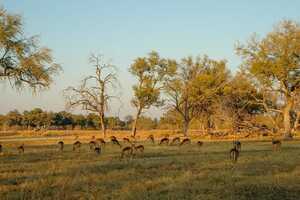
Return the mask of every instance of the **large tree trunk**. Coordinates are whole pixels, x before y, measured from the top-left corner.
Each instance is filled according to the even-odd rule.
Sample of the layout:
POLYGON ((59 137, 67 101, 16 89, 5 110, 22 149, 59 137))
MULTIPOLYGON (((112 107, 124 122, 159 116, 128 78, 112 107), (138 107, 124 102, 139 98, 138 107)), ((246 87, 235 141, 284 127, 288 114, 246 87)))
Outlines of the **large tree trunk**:
POLYGON ((140 116, 142 110, 143 109, 139 108, 137 113, 133 124, 131 136, 135 137, 136 136, 136 132, 137 122, 140 116))
POLYGON ((285 108, 283 110, 283 115, 284 131, 284 136, 287 138, 292 138, 291 129, 291 118, 290 113, 293 105, 293 101, 291 99, 287 99, 287 102, 285 108))
POLYGON ((189 119, 184 119, 183 124, 183 135, 186 137, 188 134, 188 132, 190 121, 189 119))
POLYGON ((100 123, 102 131, 103 137, 104 138, 106 138, 106 131, 105 120, 103 112, 101 115, 100 113, 100 123))

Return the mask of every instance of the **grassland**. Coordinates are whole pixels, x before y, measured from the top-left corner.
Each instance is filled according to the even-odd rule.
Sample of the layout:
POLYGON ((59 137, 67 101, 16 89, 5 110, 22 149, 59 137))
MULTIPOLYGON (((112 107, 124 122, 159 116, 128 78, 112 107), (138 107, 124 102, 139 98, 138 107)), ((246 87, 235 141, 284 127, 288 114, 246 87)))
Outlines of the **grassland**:
MULTIPOLYGON (((283 142, 281 152, 272 152, 270 141, 243 141, 241 156, 236 164, 230 163, 228 152, 232 145, 230 141, 205 141, 203 146, 199 148, 195 143, 184 147, 172 146, 159 146, 143 140, 137 142, 145 145, 145 153, 133 159, 126 159, 120 160, 120 148, 108 143, 100 156, 89 150, 88 144, 84 144, 79 152, 72 152, 72 137, 63 136, 57 137, 49 137, 44 140, 26 141, 25 145, 26 149, 24 155, 18 155, 16 146, 23 141, 1 141, 4 148, 0 158, 0 199, 140 199, 232 199, 236 200, 253 199, 300 199, 300 141, 283 142), (63 138, 67 144, 63 153, 59 152, 56 144, 58 140, 63 138)), ((88 142, 88 137, 81 138, 84 143, 88 142)))

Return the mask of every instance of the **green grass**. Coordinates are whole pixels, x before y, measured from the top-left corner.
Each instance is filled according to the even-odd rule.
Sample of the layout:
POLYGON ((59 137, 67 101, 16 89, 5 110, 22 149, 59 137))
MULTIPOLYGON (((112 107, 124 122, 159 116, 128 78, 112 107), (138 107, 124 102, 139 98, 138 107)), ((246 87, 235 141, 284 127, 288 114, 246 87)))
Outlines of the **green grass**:
POLYGON ((280 152, 272 152, 270 142, 242 142, 242 150, 240 158, 236 164, 230 163, 228 151, 231 147, 231 142, 207 142, 200 148, 194 144, 181 148, 174 146, 161 146, 145 143, 145 153, 131 160, 129 159, 120 160, 120 150, 117 146, 107 145, 100 156, 90 152, 87 144, 83 146, 80 152, 72 152, 72 145, 66 145, 64 153, 58 153, 56 145, 47 144, 40 146, 27 146, 24 155, 18 155, 15 149, 11 147, 4 149, 4 153, 0 157, 0 199, 127 199, 203 199, 207 200, 214 199, 232 199, 236 200, 253 199, 300 199, 300 141, 284 142, 280 152))

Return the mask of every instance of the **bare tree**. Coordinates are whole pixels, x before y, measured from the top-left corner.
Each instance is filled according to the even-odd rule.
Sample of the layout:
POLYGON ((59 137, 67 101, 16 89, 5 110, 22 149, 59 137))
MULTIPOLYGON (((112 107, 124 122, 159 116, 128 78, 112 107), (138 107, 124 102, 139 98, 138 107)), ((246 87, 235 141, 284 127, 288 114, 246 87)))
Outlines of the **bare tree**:
POLYGON ((109 89, 116 89, 119 84, 118 83, 117 75, 115 66, 111 64, 103 62, 102 56, 92 54, 89 60, 91 64, 95 67, 95 74, 88 76, 82 80, 82 84, 78 87, 69 87, 63 91, 67 101, 67 107, 69 108, 81 106, 82 109, 91 112, 95 113, 99 115, 100 123, 101 128, 103 133, 103 137, 106 137, 106 133, 105 114, 109 107, 109 102, 114 98, 118 98, 118 96, 111 93, 109 89))

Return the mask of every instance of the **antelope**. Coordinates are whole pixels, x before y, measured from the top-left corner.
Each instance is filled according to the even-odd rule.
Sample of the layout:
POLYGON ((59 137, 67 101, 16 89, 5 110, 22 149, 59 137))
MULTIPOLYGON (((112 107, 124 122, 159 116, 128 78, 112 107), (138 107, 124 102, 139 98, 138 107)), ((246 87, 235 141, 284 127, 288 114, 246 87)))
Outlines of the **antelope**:
POLYGON ((112 140, 116 140, 118 139, 114 136, 110 136, 110 139, 112 140))
POLYGON ((76 141, 73 145, 73 151, 77 150, 75 149, 80 149, 81 145, 81 142, 80 141, 76 141))
POLYGON ((59 141, 58 144, 60 152, 61 151, 63 151, 64 147, 64 142, 63 141, 59 141))
POLYGON ((159 143, 159 145, 160 145, 164 143, 166 143, 168 146, 169 142, 169 137, 167 137, 169 136, 162 138, 159 143))
POLYGON ((233 146, 236 147, 237 150, 240 151, 241 151, 241 142, 239 141, 233 141, 233 146))
POLYGON ((198 141, 197 144, 200 148, 203 144, 203 142, 202 141, 198 141))
POLYGON ((133 145, 133 146, 135 150, 136 151, 140 151, 140 153, 143 153, 144 151, 144 146, 143 145, 139 145, 137 146, 133 145))
POLYGON ((24 153, 25 148, 24 150, 24 144, 23 144, 19 146, 18 145, 17 149, 19 153, 19 154, 24 153))
POLYGON ((185 140, 184 138, 180 144, 180 146, 187 144, 191 144, 191 140, 189 138, 185 138, 185 140))
POLYGON ((130 138, 124 137, 123 140, 125 142, 127 142, 131 144, 130 140, 128 139, 130 138))
POLYGON ((237 160, 239 156, 239 152, 236 146, 230 150, 230 158, 233 162, 237 162, 237 160))
POLYGON ((127 156, 132 156, 133 154, 133 147, 131 146, 127 146, 123 148, 122 151, 121 156, 121 160, 127 153, 127 156))
POLYGON ((121 146, 118 140, 114 138, 112 138, 111 141, 112 143, 118 145, 121 149, 121 146))
POLYGON ((172 139, 171 144, 172 145, 176 143, 180 143, 180 138, 178 137, 176 137, 172 139))
POLYGON ((276 140, 272 139, 272 147, 273 151, 276 151, 281 149, 281 141, 280 140, 276 140))
POLYGON ((94 148, 94 151, 98 154, 102 153, 101 152, 101 148, 102 147, 98 146, 94 148))
POLYGON ((148 136, 147 139, 149 140, 154 144, 155 143, 154 136, 152 134, 148 136))
POLYGON ((95 140, 101 144, 101 145, 105 145, 106 143, 104 139, 100 138, 95 140))
POLYGON ((96 144, 96 142, 94 141, 90 141, 89 144, 90 150, 93 150, 95 148, 96 144))

